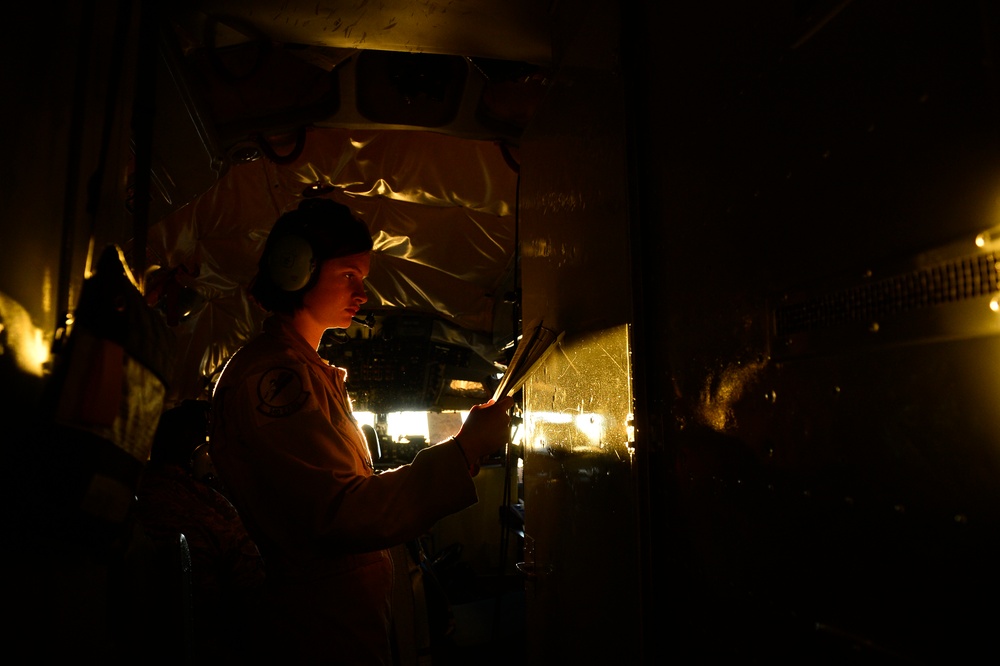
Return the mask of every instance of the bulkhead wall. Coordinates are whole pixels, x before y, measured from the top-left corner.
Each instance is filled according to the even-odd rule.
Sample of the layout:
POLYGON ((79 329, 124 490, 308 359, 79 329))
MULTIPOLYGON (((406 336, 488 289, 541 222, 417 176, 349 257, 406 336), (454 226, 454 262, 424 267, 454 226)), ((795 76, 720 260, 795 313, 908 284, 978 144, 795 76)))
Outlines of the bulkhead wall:
POLYGON ((822 663, 932 663, 970 656, 988 647, 996 612, 975 602, 997 592, 1000 423, 996 236, 1000 166, 997 138, 997 13, 988 3, 958 5, 932 1, 880 3, 768 3, 768 7, 647 5, 629 24, 633 59, 644 67, 633 89, 639 228, 632 256, 644 267, 635 341, 637 452, 650 456, 650 587, 661 615, 650 628, 668 638, 655 646, 667 656, 822 663))

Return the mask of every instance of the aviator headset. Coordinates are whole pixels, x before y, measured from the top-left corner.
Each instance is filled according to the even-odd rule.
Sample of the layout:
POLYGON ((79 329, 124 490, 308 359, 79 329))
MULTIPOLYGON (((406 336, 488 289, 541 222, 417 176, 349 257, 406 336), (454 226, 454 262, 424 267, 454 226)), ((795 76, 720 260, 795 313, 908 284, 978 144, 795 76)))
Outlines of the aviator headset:
POLYGON ((296 292, 308 286, 316 271, 318 264, 327 259, 361 252, 372 249, 372 241, 367 226, 353 215, 348 207, 328 199, 308 199, 301 202, 296 209, 285 214, 279 219, 271 233, 266 251, 265 268, 274 285, 285 292, 296 292))
POLYGON ((266 261, 266 268, 271 281, 280 289, 287 292, 295 292, 305 287, 311 279, 316 269, 315 254, 311 243, 301 236, 296 234, 287 234, 277 239, 269 251, 266 261))

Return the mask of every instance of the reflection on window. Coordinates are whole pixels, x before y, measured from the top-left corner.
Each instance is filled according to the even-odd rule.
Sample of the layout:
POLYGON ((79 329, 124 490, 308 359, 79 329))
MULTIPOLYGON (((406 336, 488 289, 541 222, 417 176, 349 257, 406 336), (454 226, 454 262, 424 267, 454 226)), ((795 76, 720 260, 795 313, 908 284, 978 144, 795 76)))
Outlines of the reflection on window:
POLYGON ((532 444, 533 448, 545 448, 550 445, 552 437, 564 442, 573 442, 575 446, 602 447, 607 437, 605 416, 598 413, 534 412, 529 415, 538 435, 532 444))
POLYGON ((573 336, 563 341, 557 353, 550 355, 539 369, 533 373, 525 387, 525 404, 526 448, 534 451, 612 454, 619 460, 629 460, 634 435, 632 431, 632 399, 628 329, 626 325, 573 336))

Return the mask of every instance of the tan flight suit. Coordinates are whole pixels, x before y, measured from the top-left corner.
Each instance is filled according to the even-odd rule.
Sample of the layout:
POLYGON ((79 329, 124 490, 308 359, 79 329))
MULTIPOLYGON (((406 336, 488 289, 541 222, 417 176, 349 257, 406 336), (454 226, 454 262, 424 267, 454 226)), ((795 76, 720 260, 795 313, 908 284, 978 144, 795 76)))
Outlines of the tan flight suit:
POLYGON ((423 535, 437 520, 477 502, 475 486, 458 445, 449 441, 421 450, 410 464, 375 475, 365 438, 353 417, 344 382, 345 370, 329 366, 280 314, 266 319, 263 333, 240 349, 227 364, 215 390, 210 443, 212 457, 220 477, 266 562, 269 612, 262 619, 261 639, 286 663, 390 664, 389 635, 392 565, 387 549, 423 535))

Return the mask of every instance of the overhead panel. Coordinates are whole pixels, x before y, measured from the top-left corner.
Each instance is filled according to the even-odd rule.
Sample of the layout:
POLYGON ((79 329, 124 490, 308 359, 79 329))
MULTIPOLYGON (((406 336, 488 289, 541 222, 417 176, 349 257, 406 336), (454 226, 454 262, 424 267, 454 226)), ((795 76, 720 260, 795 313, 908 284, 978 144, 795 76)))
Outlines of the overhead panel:
POLYGON ((358 2, 335 2, 320 4, 312 1, 294 0, 278 3, 256 0, 209 0, 196 4, 195 10, 184 14, 189 22, 203 21, 208 17, 223 17, 232 28, 224 37, 235 42, 244 34, 250 39, 263 34, 273 41, 356 49, 370 49, 459 55, 549 64, 552 57, 549 29, 549 3, 532 0, 460 0, 444 3, 416 3, 406 0, 384 0, 378 3, 358 2))

